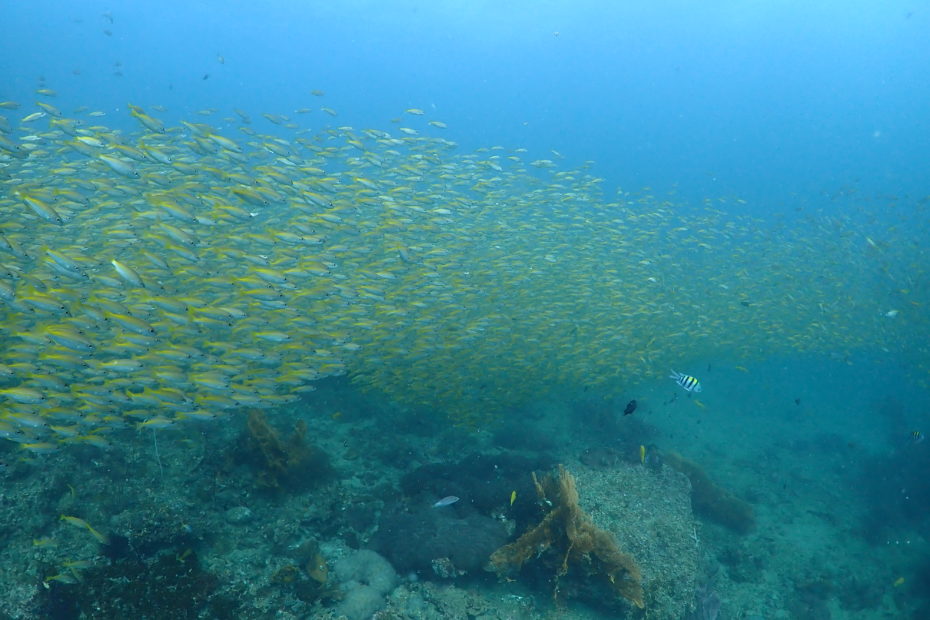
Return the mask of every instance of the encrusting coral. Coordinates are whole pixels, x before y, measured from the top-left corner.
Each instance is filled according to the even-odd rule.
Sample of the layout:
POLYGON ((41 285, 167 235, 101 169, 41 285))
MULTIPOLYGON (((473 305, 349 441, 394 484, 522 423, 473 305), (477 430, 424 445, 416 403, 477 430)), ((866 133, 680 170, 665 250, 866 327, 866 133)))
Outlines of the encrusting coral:
POLYGON ((579 588, 592 586, 605 588, 616 597, 626 599, 639 608, 644 608, 640 571, 632 557, 620 551, 616 541, 610 533, 596 527, 590 517, 581 509, 574 477, 560 464, 556 477, 549 473, 540 481, 533 472, 533 479, 539 501, 549 509, 539 524, 527 531, 514 542, 500 548, 492 554, 487 568, 502 577, 517 573, 530 560, 538 562, 555 572, 553 597, 559 601, 560 582, 563 578, 580 581, 579 588))

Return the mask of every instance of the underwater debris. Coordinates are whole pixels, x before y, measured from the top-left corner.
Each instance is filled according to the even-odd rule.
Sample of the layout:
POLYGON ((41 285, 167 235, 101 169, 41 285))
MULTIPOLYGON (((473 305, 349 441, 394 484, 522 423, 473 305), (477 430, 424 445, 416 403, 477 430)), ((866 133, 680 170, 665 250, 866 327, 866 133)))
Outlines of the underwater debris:
POLYGON ((514 542, 500 548, 493 553, 486 568, 502 578, 516 573, 531 560, 545 565, 555 573, 554 599, 558 601, 562 581, 566 579, 597 584, 619 598, 625 599, 639 608, 644 608, 643 592, 639 568, 631 556, 622 552, 613 536, 605 530, 597 528, 589 516, 581 509, 574 477, 560 464, 557 476, 548 473, 541 482, 533 472, 532 476, 540 503, 552 507, 537 525, 526 532, 514 542))
POLYGON ((244 460, 256 466, 256 485, 266 489, 280 490, 287 486, 297 486, 310 484, 323 478, 330 470, 328 458, 322 451, 308 443, 306 439, 307 425, 303 420, 297 421, 291 434, 286 440, 281 437, 275 428, 271 426, 263 412, 256 409, 249 412, 242 450, 244 460))
POLYGON ((664 454, 664 462, 674 469, 684 474, 690 480, 692 488, 692 507, 695 513, 741 534, 748 533, 755 526, 755 518, 751 505, 714 483, 699 465, 672 451, 664 454))

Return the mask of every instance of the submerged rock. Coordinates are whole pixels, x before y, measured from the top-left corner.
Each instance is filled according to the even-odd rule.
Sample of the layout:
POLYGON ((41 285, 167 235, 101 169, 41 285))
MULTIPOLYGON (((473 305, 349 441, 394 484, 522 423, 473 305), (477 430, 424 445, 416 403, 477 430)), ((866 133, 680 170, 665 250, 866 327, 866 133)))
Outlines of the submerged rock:
POLYGON ((228 509, 225 514, 225 518, 228 523, 236 525, 246 524, 252 521, 254 516, 252 512, 248 507, 242 506, 237 506, 228 509))
POLYGON ((560 464, 557 473, 548 474, 540 480, 535 473, 531 474, 540 504, 545 507, 545 513, 538 524, 524 533, 515 541, 498 549, 492 554, 487 568, 502 577, 517 574, 528 563, 535 564, 552 575, 554 600, 559 603, 562 590, 604 602, 612 606, 624 600, 642 609, 644 605, 640 571, 634 558, 621 550, 613 536, 607 530, 597 527, 581 507, 574 477, 560 464))
POLYGON ((399 505, 383 513, 378 532, 372 539, 372 546, 386 556, 399 571, 414 571, 426 576, 453 577, 467 573, 481 570, 493 551, 506 542, 507 533, 503 523, 473 512, 461 517, 452 511, 423 507, 407 510, 399 505))
MULTIPOLYGON (((588 467, 580 463, 567 465, 574 475, 570 498, 577 506, 570 519, 552 517, 562 502, 558 494, 550 498, 550 488, 542 483, 545 499, 541 500, 545 519, 517 532, 517 536, 529 536, 531 542, 540 542, 539 551, 551 555, 549 562, 539 561, 539 556, 528 557, 516 572, 502 571, 510 577, 529 583, 542 594, 552 596, 555 582, 557 599, 570 606, 572 597, 605 607, 616 618, 639 618, 641 606, 650 618, 682 618, 688 613, 694 598, 700 548, 690 501, 691 487, 685 476, 667 467, 656 470, 638 465, 621 463, 610 469, 588 467), (569 545, 542 539, 556 537, 563 531, 568 534, 569 545), (588 537, 579 555, 570 539, 588 537)), ((502 560, 522 557, 513 543, 494 555, 490 568, 500 568, 502 560)))
POLYGON ((657 471, 637 464, 621 464, 611 470, 593 469, 579 465, 571 467, 576 476, 580 507, 587 512, 596 526, 610 532, 617 540, 619 547, 634 557, 640 569, 644 596, 644 606, 651 618, 681 618, 685 616, 694 598, 699 565, 700 543, 691 506, 691 485, 685 476, 665 466, 657 471))

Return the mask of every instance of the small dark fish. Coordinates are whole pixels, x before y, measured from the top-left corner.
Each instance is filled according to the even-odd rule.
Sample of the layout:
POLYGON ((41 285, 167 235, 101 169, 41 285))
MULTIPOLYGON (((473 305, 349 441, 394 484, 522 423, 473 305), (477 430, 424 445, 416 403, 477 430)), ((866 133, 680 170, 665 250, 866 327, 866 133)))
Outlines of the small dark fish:
POLYGON ((740 300, 740 304, 745 307, 749 307, 751 306, 751 302, 745 300, 742 300, 741 302, 740 300))
POLYGON ((795 397, 794 402, 797 405, 795 406, 800 406, 801 402, 800 398, 796 398, 795 397))
POLYGON ((455 496, 447 496, 437 501, 433 506, 435 508, 448 506, 457 502, 461 499, 455 496))
POLYGON ((206 80, 209 79, 210 75, 211 74, 207 73, 203 75, 202 80, 206 80))
POLYGON ((624 410, 623 415, 625 416, 634 413, 637 407, 637 402, 634 398, 634 400, 629 401, 624 410))

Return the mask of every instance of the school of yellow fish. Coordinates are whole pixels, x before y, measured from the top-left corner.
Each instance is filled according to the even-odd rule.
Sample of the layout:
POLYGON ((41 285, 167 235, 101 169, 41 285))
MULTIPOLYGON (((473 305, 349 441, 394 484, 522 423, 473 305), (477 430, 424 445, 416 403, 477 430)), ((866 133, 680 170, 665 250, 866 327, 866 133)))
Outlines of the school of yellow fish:
POLYGON ((80 110, 67 114, 43 101, 36 108, 0 102, 0 140, 0 435, 35 453, 51 452, 70 442, 107 447, 117 428, 162 429, 187 419, 214 420, 240 408, 273 407, 293 401, 319 378, 349 373, 353 381, 409 407, 427 407, 472 426, 559 385, 596 385, 615 391, 699 359, 735 363, 784 350, 850 353, 863 348, 909 356, 927 375, 928 352, 926 256, 920 248, 924 211, 895 228, 873 228, 867 213, 807 217, 775 223, 732 213, 741 207, 735 200, 684 206, 648 195, 609 194, 587 168, 563 170, 558 154, 536 159, 520 148, 492 147, 466 153, 438 134, 451 129, 411 108, 392 130, 329 126, 335 111, 325 107, 312 131, 281 115, 266 114, 269 134, 258 133, 245 111, 214 125, 194 121, 168 127, 153 111, 129 105, 134 130, 107 127, 102 113, 80 110))

